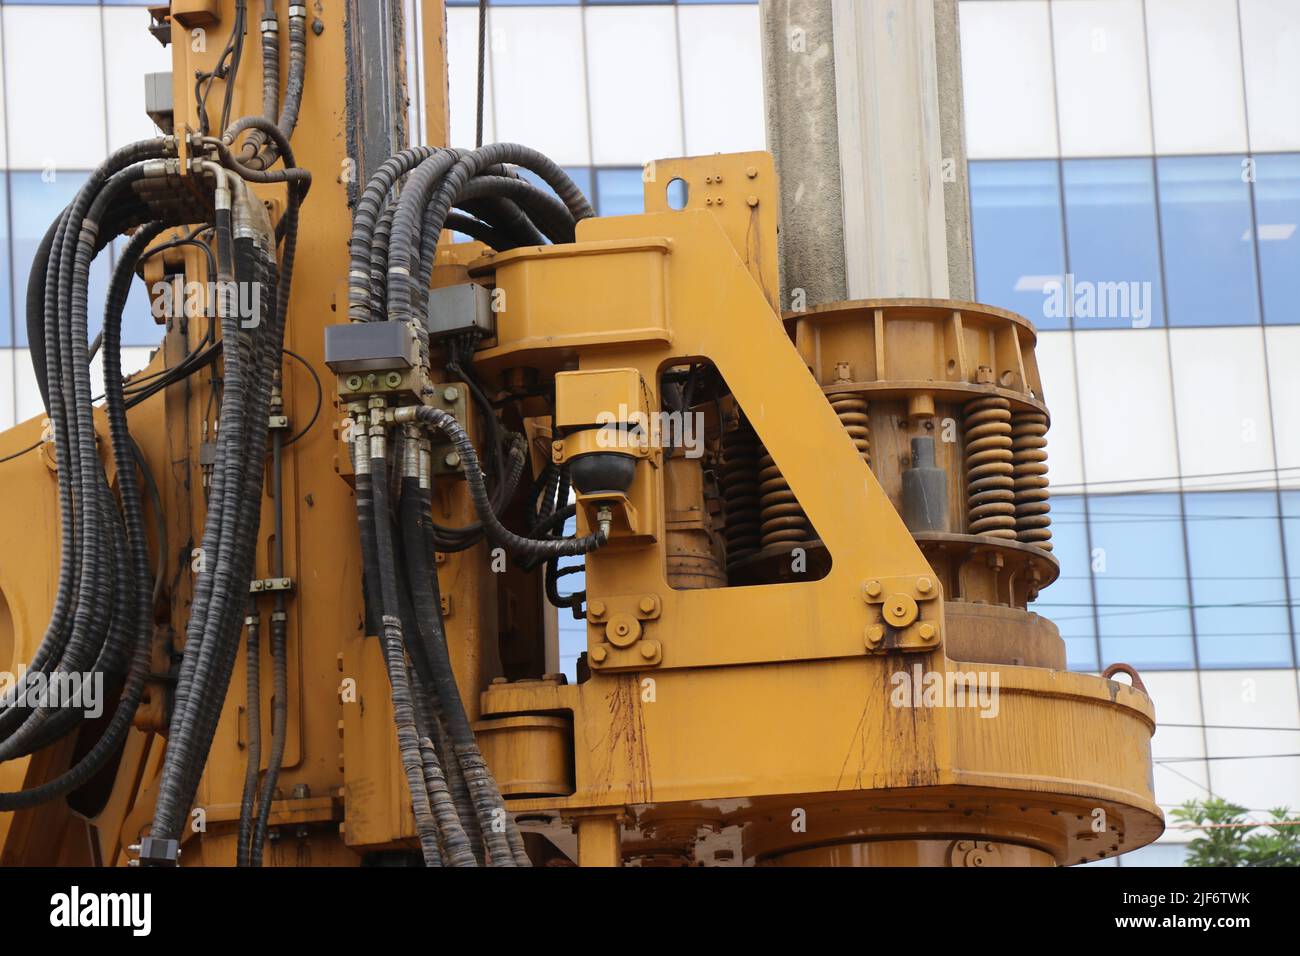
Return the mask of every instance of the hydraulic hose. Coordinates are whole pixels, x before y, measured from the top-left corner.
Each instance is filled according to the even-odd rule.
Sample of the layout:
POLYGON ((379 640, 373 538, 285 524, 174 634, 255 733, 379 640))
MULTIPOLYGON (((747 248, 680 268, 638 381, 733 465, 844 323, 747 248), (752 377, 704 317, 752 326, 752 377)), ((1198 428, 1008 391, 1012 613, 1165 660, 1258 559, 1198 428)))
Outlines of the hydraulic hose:
MULTIPOLYGON (((263 117, 270 122, 276 122, 279 112, 280 65, 279 34, 279 23, 275 9, 275 0, 265 0, 260 32, 262 38, 261 51, 263 71, 262 83, 263 91, 263 117)), ((266 134, 260 130, 254 130, 245 141, 241 151, 241 161, 246 163, 255 159, 267 140, 266 134)))
MULTIPOLYGON (((238 648, 238 622, 245 598, 231 599, 250 578, 260 509, 262 469, 240 464, 261 461, 265 454, 273 372, 280 360, 286 304, 291 276, 299 190, 291 188, 281 268, 278 274, 265 239, 241 236, 234 241, 236 255, 219 255, 219 271, 227 272, 234 257, 240 281, 256 281, 261 291, 261 316, 271 316, 247 333, 229 307, 222 310, 223 339, 226 343, 226 380, 217 461, 212 474, 209 517, 204 532, 205 565, 198 576, 186 647, 175 697, 176 701, 152 834, 160 840, 178 840, 180 814, 192 799, 208 754, 238 648)), ((218 223, 219 238, 232 234, 225 214, 218 223)))
POLYGON ((599 548, 609 539, 613 516, 602 517, 597 531, 580 538, 553 540, 546 540, 522 537, 506 529, 494 512, 474 446, 465 430, 453 416, 443 410, 426 406, 406 406, 394 410, 395 422, 417 421, 441 430, 455 446, 463 464, 468 489, 479 517, 489 537, 511 552, 524 559, 540 559, 587 554, 599 548))
MULTIPOLYGON (((271 650, 273 673, 272 740, 266 776, 263 781, 250 850, 250 865, 261 865, 271 806, 282 767, 287 740, 288 694, 287 665, 287 614, 283 591, 277 591, 272 616, 272 641, 271 650)), ((283 490, 282 433, 277 429, 272 435, 272 501, 274 526, 271 576, 278 579, 284 575, 283 490)), ((250 709, 255 704, 260 707, 260 698, 250 698, 250 709)), ((273 400, 278 402, 279 376, 276 372, 276 396, 273 400)))
POLYGON ((120 336, 122 312, 127 298, 132 267, 146 244, 162 231, 163 223, 152 223, 141 229, 126 247, 110 284, 104 320, 104 371, 109 429, 117 473, 135 594, 131 667, 112 719, 98 741, 77 764, 51 781, 24 791, 0 794, 0 812, 30 808, 79 788, 98 772, 123 743, 141 699, 149 662, 154 592, 148 588, 149 575, 146 540, 134 472, 137 451, 127 429, 120 360, 120 336))
POLYGON ((383 426, 372 428, 369 445, 373 526, 383 606, 381 639, 389 677, 400 755, 407 779, 421 849, 426 866, 442 866, 442 858, 438 843, 438 829, 429 798, 419 738, 416 732, 413 704, 405 663, 405 647, 399 609, 398 573, 389 515, 388 492, 388 464, 383 426))
POLYGON ((418 478, 404 478, 401 529, 412 597, 421 638, 432 669, 431 691, 441 707, 452 749, 466 781, 484 841, 494 867, 518 863, 502 826, 509 817, 495 782, 478 749, 452 668, 443 626, 437 578, 428 565, 430 546, 426 518, 426 499, 419 486, 418 478))
POLYGON ((250 842, 253 831, 254 803, 256 797, 261 758, 261 719, 259 618, 255 606, 250 603, 249 614, 246 620, 246 686, 248 741, 246 769, 239 822, 236 865, 242 867, 249 866, 250 842))
MULTIPOLYGON (((136 597, 127 579, 126 538, 96 452, 87 340, 87 290, 90 264, 101 245, 98 228, 105 212, 125 190, 145 177, 145 164, 136 164, 112 175, 93 194, 83 187, 62 231, 59 259, 50 266, 58 271, 56 315, 67 316, 68 322, 46 322, 47 354, 54 349, 71 360, 60 364, 62 394, 72 396, 71 414, 64 416, 62 402, 58 402, 58 422, 67 436, 67 471, 60 474, 60 482, 70 482, 69 500, 83 505, 73 509, 73 540, 79 543, 74 581, 76 599, 65 633, 56 638, 61 653, 55 670, 64 674, 118 676, 129 657, 136 597), (120 609, 116 616, 108 612, 112 606, 120 609)), ((6 720, 5 739, 0 744, 0 761, 24 756, 51 743, 79 721, 76 710, 47 702, 23 716, 19 727, 6 720)), ((129 470, 134 467, 127 445, 122 449, 129 470)))
MULTIPOLYGON (((369 180, 358 201, 353 216, 353 226, 350 242, 349 300, 349 321, 369 321, 373 319, 370 280, 371 240, 377 223, 387 207, 389 194, 395 184, 411 170, 438 151, 433 148, 420 146, 401 151, 382 163, 369 180)), ((448 154, 454 156, 454 151, 447 150, 448 154)))

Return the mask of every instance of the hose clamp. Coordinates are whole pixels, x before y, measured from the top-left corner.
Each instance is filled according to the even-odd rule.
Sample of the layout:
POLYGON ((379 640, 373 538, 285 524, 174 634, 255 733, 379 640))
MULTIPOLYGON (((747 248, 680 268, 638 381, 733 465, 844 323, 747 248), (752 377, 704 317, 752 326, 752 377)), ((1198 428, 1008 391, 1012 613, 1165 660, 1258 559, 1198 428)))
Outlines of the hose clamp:
POLYGON ((360 413, 356 417, 352 432, 352 449, 354 473, 358 475, 367 475, 371 473, 369 453, 369 442, 367 429, 368 418, 364 413, 360 413))
POLYGON ((404 427, 403 434, 404 439, 403 446, 403 478, 419 478, 420 472, 420 454, 418 442, 418 429, 408 425, 404 427))
POLYGON ((358 440, 353 442, 353 466, 355 475, 371 475, 371 470, 370 459, 368 451, 368 443, 358 440))
POLYGON ((422 438, 419 447, 419 487, 423 490, 430 490, 432 486, 431 481, 431 442, 426 438, 422 438))
POLYGON ((145 178, 162 178, 169 174, 169 160, 160 158, 149 160, 142 164, 142 173, 145 178))

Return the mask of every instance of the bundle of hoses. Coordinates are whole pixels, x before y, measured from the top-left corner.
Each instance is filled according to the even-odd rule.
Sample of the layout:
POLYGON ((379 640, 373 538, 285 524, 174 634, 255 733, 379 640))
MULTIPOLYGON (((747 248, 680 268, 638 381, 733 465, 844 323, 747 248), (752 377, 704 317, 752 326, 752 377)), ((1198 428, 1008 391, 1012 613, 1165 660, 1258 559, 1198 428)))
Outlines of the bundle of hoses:
POLYGON ((517 828, 478 749, 452 669, 442 618, 438 581, 430 559, 437 547, 432 532, 428 429, 440 430, 452 441, 462 461, 471 498, 487 537, 523 559, 585 554, 602 545, 610 533, 607 524, 586 537, 557 540, 530 539, 510 532, 496 516, 475 448, 464 428, 448 413, 429 407, 405 407, 376 414, 373 425, 368 414, 359 415, 353 444, 357 504, 368 601, 381 612, 381 638, 393 696, 395 723, 423 857, 426 865, 529 865, 517 828), (395 472, 401 477, 396 522, 389 498, 395 472))
MULTIPOLYGON (((279 23, 274 0, 265 0, 261 22, 263 79, 263 119, 276 125, 286 139, 291 139, 296 126, 304 88, 306 63, 307 5, 293 3, 289 8, 289 65, 283 105, 279 103, 280 76, 279 23)), ((244 141, 239 160, 246 166, 260 170, 269 169, 279 156, 277 144, 260 129, 253 129, 244 141)))
POLYGON ((153 588, 136 470, 138 454, 127 428, 120 353, 121 320, 134 265, 149 240, 187 214, 186 203, 161 201, 157 185, 175 181, 175 141, 161 138, 125 146, 94 171, 75 198, 50 227, 39 247, 28 282, 27 321, 36 377, 47 406, 57 469, 61 530, 61 564, 54 605, 47 630, 23 677, 0 698, 0 762, 27 756, 82 727, 88 695, 118 693, 115 709, 99 738, 70 769, 37 787, 0 795, 0 810, 25 809, 71 792, 89 781, 120 748, 142 696, 152 638, 153 588), (88 276, 95 256, 119 233, 140 226, 112 277, 105 313, 102 344, 107 391, 105 403, 117 483, 115 496, 97 452, 88 339, 88 276), (49 692, 56 686, 82 690, 78 699, 57 699, 49 692))
MULTIPOLYGON (((212 221, 217 243, 218 319, 223 327, 227 387, 222 409, 224 426, 257 401, 252 385, 232 387, 242 368, 278 361, 283 312, 277 301, 277 282, 287 287, 288 273, 277 278, 274 237, 261 204, 238 183, 233 206, 229 175, 216 164, 197 158, 190 169, 190 187, 181 183, 176 141, 169 137, 133 144, 116 152, 92 176, 51 226, 38 249, 28 284, 27 319, 35 374, 48 409, 59 491, 61 527, 61 567, 50 624, 23 677, 0 698, 0 761, 25 757, 82 727, 90 695, 118 694, 113 714, 99 738, 71 768, 39 786, 0 795, 0 810, 24 809, 68 793, 87 783, 120 748, 140 703, 149 667, 157 577, 150 569, 136 468, 144 463, 128 429, 126 409, 201 366, 187 361, 159 376, 147 391, 127 394, 121 375, 121 321, 135 266, 162 231, 197 220, 215 205, 212 221), (97 451, 88 338, 88 284, 93 259, 116 237, 133 230, 110 282, 101 340, 105 385, 104 403, 117 486, 115 495, 97 451), (234 305, 236 281, 262 289, 258 313, 272 319, 246 331, 234 305), (54 686, 81 690, 74 700, 55 699, 54 686)), ((215 547, 204 553, 220 583, 198 580, 202 590, 245 593, 248 564, 233 551, 215 547), (229 578, 244 575, 238 587, 229 578)), ((222 428, 230 460, 259 460, 255 428, 222 428)), ((241 468, 243 523, 248 523, 247 502, 259 500, 261 468, 241 468)), ((236 493, 222 497, 208 518, 211 533, 235 519, 236 493)), ((291 260, 294 222, 306 179, 280 174, 292 183, 286 259, 291 260)), ((218 626, 197 604, 190 631, 218 626)))
MULTIPOLYGON (((526 244, 573 241, 577 221, 595 215, 587 199, 563 170, 547 157, 525 146, 506 143, 469 150, 414 147, 392 156, 372 175, 357 204, 350 246, 349 319, 363 322, 385 318, 412 321, 420 333, 424 326, 414 319, 425 306, 438 238, 443 228, 456 229, 502 252, 526 244), (555 192, 549 192, 520 177, 520 168, 534 174, 555 192)), ((446 340, 446 369, 451 377, 465 381, 488 433, 483 458, 495 480, 492 498, 497 512, 510 501, 527 460, 522 442, 512 439, 506 450, 494 408, 474 375, 471 359, 478 335, 469 332, 446 340)), ((483 528, 479 522, 455 530, 434 525, 434 538, 442 552, 462 551, 483 540, 483 528)))
MULTIPOLYGON (((468 433, 451 414, 429 407, 374 408, 358 413, 352 441, 367 603, 377 610, 393 700, 397 735, 423 859, 427 865, 529 865, 518 829, 478 749, 451 665, 432 554, 436 551, 461 551, 486 538, 528 566, 593 551, 607 540, 610 522, 604 518, 594 533, 578 538, 530 537, 507 530, 499 514, 514 497, 527 458, 523 441, 501 429, 496 410, 475 377, 471 361, 478 335, 467 333, 444 342, 447 375, 468 385, 484 431, 486 470, 468 433), (434 431, 452 442, 459 456, 478 521, 463 528, 442 528, 432 522, 430 452, 434 431), (389 501, 394 486, 400 498, 396 510, 389 501)), ((378 169, 363 191, 353 217, 348 313, 353 321, 395 320, 413 323, 427 353, 428 341, 418 315, 425 309, 438 239, 444 228, 457 229, 502 251, 522 245, 572 241, 577 221, 594 214, 586 199, 560 167, 534 150, 514 144, 496 144, 472 151, 418 147, 394 155, 378 169), (521 178, 515 166, 530 170, 554 190, 554 195, 521 178)), ((561 479, 547 475, 548 505, 532 504, 530 533, 535 535, 554 510, 561 479)))
MULTIPOLYGON (((304 89, 306 68, 307 6, 291 2, 288 12, 288 66, 283 104, 280 100, 280 25, 273 0, 265 0, 261 20, 263 81, 263 116, 240 119, 227 127, 219 141, 208 137, 203 143, 217 152, 223 164, 251 182, 292 181, 297 171, 266 172, 282 157, 287 168, 295 165, 289 143, 296 126, 304 89)), ((286 747, 288 707, 287 617, 283 592, 277 592, 270 624, 272 675, 272 731, 266 771, 259 782, 262 749, 261 730, 260 620, 255 603, 247 602, 246 631, 246 679, 248 734, 248 759, 238 828, 236 859, 238 866, 260 866, 268 830, 269 818, 286 747)), ((276 525, 273 547, 273 577, 283 576, 282 435, 277 431, 272 437, 272 496, 276 525)), ((296 227, 297 206, 277 224, 277 235, 288 240, 289 226, 296 227)), ((292 247, 286 244, 286 267, 292 267, 292 247)), ((303 175, 299 181, 304 195, 311 178, 303 175)), ((211 730, 204 737, 204 755, 211 741, 211 730)), ((229 684, 229 670, 223 673, 222 685, 229 684)), ((287 304, 288 288, 284 288, 282 302, 287 304)), ((169 856, 170 843, 160 849, 169 856)))
MULTIPOLYGON (((274 124, 256 116, 235 122, 221 140, 203 138, 202 145, 215 151, 237 197, 244 196, 242 221, 217 210, 218 250, 230 249, 217 257, 221 288, 250 287, 260 290, 260 322, 247 322, 222 314, 224 378, 217 445, 209 488, 209 501, 184 652, 174 696, 165 756, 150 837, 141 843, 140 861, 149 864, 173 864, 177 861, 180 834, 209 753, 237 655, 253 570, 262 497, 263 461, 267 452, 271 394, 281 359, 286 309, 290 293, 299 209, 310 183, 310 174, 296 166, 287 138, 274 124), (286 168, 273 173, 244 166, 228 146, 247 129, 258 129, 273 142, 286 168), (289 184, 287 213, 272 232, 261 204, 242 181, 289 184), (276 263, 276 232, 284 233, 280 264, 276 263), (220 237, 228 231, 234 238, 229 247, 220 237)), ((273 662, 278 674, 284 669, 283 635, 276 624, 273 662)), ((275 774, 268 774, 260 820, 269 812, 275 774)), ((283 737, 282 720, 276 720, 276 733, 283 737)))
MULTIPOLYGON (((289 143, 301 101, 305 68, 306 6, 291 5, 288 89, 278 118, 278 28, 272 0, 266 0, 263 21, 266 117, 248 117, 229 126, 221 138, 195 137, 184 181, 174 137, 135 143, 114 153, 90 178, 46 233, 28 281, 27 322, 34 371, 49 415, 58 478, 62 540, 59 582, 47 632, 22 678, 0 698, 0 761, 27 756, 81 727, 85 712, 50 698, 49 686, 100 688, 117 695, 116 705, 99 738, 66 772, 34 788, 0 795, 0 810, 26 809, 80 788, 105 766, 123 743, 143 694, 150 661, 154 613, 163 567, 151 575, 136 466, 153 492, 160 542, 166 537, 155 487, 128 429, 126 410, 223 355, 223 386, 215 463, 186 643, 175 694, 156 815, 140 862, 176 863, 182 819, 193 799, 226 694, 254 563, 271 385, 278 374, 300 208, 311 176, 296 166, 289 143), (214 268, 221 339, 128 391, 121 378, 121 321, 135 267, 164 230, 200 222, 188 237, 164 245, 199 245, 214 268), (133 231, 110 280, 101 339, 105 385, 104 403, 117 483, 115 496, 97 452, 89 363, 97 347, 88 344, 88 278, 94 257, 116 237, 133 231), (288 184, 287 212, 272 230, 265 208, 244 182, 288 184), (236 289, 253 289, 254 312, 239 315, 236 289), (215 252, 192 237, 209 230, 215 236, 215 252)), ((240 22, 214 76, 226 80, 228 106, 242 47, 243 0, 238 3, 240 22)), ((274 655, 279 683, 283 667, 283 626, 272 629, 281 653, 274 655)))

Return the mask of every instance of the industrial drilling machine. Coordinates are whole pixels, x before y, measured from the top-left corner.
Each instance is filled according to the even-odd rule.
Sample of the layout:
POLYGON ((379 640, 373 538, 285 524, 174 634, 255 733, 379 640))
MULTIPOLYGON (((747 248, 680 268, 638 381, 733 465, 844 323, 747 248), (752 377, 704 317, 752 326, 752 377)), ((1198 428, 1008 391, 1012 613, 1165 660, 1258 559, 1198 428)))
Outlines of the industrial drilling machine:
MULTIPOLYGON (((408 146, 400 2, 179 0, 150 10, 152 32, 173 52, 172 79, 152 89, 151 112, 163 135, 114 152, 49 227, 31 270, 25 310, 34 370, 48 411, 0 436, 0 765, 0 861, 7 865, 841 865, 1056 866, 1106 858, 1149 844, 1163 830, 1150 776, 1154 710, 1136 674, 1068 672, 1057 627, 1027 607, 1060 573, 1051 549, 1045 449, 1048 418, 1031 323, 1000 308, 934 299, 854 300, 783 313, 778 275, 778 173, 766 152, 659 160, 646 167, 644 214, 601 218, 557 164, 525 145, 408 146), (120 334, 128 294, 143 281, 162 340, 145 370, 123 377, 120 334), (585 622, 586 647, 571 681, 557 665, 557 615, 585 622), (106 297, 88 295, 90 268, 115 248, 106 297), (94 360, 102 361, 104 395, 91 385, 94 360)), ((422 21, 428 138, 447 142, 445 15, 441 0, 424 0, 422 21)))

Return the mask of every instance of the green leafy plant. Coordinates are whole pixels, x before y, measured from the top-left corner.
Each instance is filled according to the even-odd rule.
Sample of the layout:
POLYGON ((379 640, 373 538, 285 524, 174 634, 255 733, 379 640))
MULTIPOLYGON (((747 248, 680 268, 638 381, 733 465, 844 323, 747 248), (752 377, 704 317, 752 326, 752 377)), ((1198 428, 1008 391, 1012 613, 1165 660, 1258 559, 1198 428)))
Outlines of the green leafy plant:
POLYGON ((1173 818, 1181 823, 1202 829, 1204 836, 1198 836, 1189 843, 1186 865, 1198 867, 1235 867, 1300 866, 1300 821, 1292 820, 1289 807, 1272 808, 1272 821, 1258 822, 1247 819, 1248 809, 1215 797, 1202 801, 1189 800, 1172 811, 1173 818))

